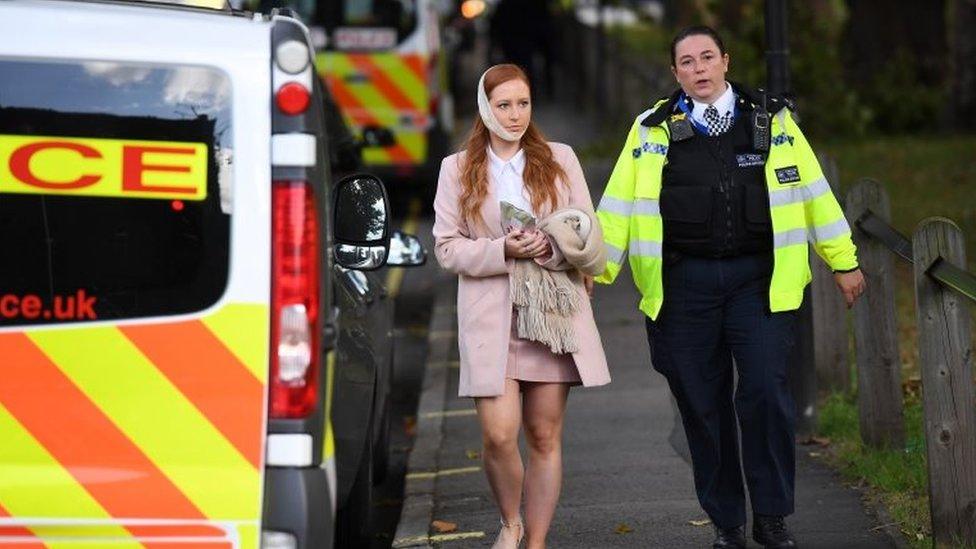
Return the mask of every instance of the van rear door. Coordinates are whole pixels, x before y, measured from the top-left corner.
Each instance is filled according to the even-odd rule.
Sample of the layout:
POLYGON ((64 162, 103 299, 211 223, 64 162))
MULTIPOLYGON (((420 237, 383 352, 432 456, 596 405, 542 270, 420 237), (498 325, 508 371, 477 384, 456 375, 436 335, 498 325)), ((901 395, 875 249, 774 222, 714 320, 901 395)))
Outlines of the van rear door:
POLYGON ((173 14, 169 11, 65 2, 13 3, 0 7, 0 35, 23 37, 0 44, 0 542, 65 547, 169 547, 172 542, 194 547, 256 547, 260 531, 266 415, 268 347, 269 206, 268 119, 244 120, 234 114, 249 100, 267 113, 268 85, 254 97, 241 82, 268 82, 268 36, 229 16, 173 14), (213 46, 229 26, 227 48, 242 48, 233 55, 192 43, 202 36, 213 46), (226 65, 250 48, 255 51, 250 68, 226 65))

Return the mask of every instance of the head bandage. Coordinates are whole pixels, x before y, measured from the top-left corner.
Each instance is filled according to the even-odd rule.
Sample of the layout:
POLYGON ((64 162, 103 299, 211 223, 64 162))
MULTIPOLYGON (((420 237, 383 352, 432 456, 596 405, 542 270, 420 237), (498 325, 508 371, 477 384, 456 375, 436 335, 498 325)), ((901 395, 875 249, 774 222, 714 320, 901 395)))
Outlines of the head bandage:
POLYGON ((494 114, 491 108, 485 88, 485 77, 491 69, 490 67, 481 77, 478 85, 477 96, 479 112, 481 119, 490 132, 506 141, 512 142, 519 141, 524 133, 524 131, 515 136, 505 129, 494 114))

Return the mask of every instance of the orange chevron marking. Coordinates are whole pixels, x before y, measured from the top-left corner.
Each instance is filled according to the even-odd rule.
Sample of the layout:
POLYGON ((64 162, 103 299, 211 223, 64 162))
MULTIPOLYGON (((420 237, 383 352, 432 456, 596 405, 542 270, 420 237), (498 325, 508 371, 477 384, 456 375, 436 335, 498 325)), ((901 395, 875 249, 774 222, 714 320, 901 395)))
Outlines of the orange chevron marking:
POLYGON ((241 403, 258 403, 264 401, 264 389, 261 383, 211 331, 200 320, 160 325, 120 326, 119 330, 183 393, 256 469, 261 467, 261 442, 264 410, 260 406, 242 407, 241 403))
POLYGON ((414 104, 399 88, 388 76, 388 75, 377 66, 368 55, 360 54, 349 54, 348 57, 351 63, 368 75, 370 81, 383 96, 396 108, 402 110, 415 111, 423 107, 414 104))
POLYGON ((409 55, 401 57, 405 63, 414 73, 420 81, 426 83, 428 78, 427 73, 426 60, 424 57, 417 55, 409 55))
MULTIPOLYGON (((21 537, 34 538, 35 534, 26 528, 18 526, 0 526, 0 536, 15 537, 21 537)), ((2 544, 3 549, 17 548, 30 549, 42 549, 46 546, 40 541, 26 541, 13 544, 2 544)), ((11 517, 9 513, 0 503, 0 517, 11 517)))
MULTIPOLYGON (((373 115, 366 109, 340 79, 327 75, 327 81, 336 100, 345 112, 349 114, 359 126, 380 125, 373 115)), ((390 154, 393 161, 397 163, 412 163, 413 159, 410 153, 401 144, 397 143, 384 149, 390 154)))
POLYGON ((337 78, 329 74, 325 79, 336 101, 342 108, 343 113, 347 114, 353 119, 354 123, 361 126, 372 125, 378 125, 377 121, 365 108, 345 85, 337 78))
POLYGON ((125 528, 134 536, 141 537, 210 537, 223 539, 227 534, 219 527, 203 525, 129 525, 125 528))
POLYGON ((0 386, 0 401, 93 497, 111 515, 118 518, 131 517, 203 518, 203 514, 77 386, 32 342, 23 334, 0 334, 0 356, 4 357, 4 379, 0 386), (125 475, 125 481, 106 482, 105 472, 125 475))
POLYGON ((186 541, 175 542, 159 541, 141 541, 142 545, 147 549, 234 549, 233 544, 228 541, 216 541, 196 540, 191 543, 186 541))

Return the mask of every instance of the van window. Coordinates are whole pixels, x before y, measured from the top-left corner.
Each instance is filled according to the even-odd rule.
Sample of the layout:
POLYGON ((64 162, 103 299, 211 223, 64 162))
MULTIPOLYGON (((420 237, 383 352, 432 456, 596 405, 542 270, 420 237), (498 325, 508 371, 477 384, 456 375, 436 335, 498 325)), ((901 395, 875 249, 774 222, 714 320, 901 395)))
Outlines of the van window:
POLYGON ((230 225, 230 181, 221 181, 217 174, 229 175, 231 135, 231 84, 225 74, 212 68, 92 62, 49 62, 0 58, 0 326, 94 321, 189 313, 207 308, 220 298, 228 282, 230 225))

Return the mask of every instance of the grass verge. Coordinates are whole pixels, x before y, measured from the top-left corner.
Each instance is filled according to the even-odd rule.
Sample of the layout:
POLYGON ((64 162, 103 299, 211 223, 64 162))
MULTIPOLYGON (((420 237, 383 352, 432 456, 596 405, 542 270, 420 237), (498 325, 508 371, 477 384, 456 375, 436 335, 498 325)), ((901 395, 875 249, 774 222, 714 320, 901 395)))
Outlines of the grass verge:
POLYGON ((848 481, 862 485, 872 498, 884 505, 894 522, 913 547, 931 547, 932 542, 927 487, 927 474, 921 402, 911 395, 905 404, 906 447, 902 450, 876 450, 865 446, 861 440, 857 404, 854 396, 834 393, 827 398, 820 411, 819 434, 831 440, 827 460, 848 481))

